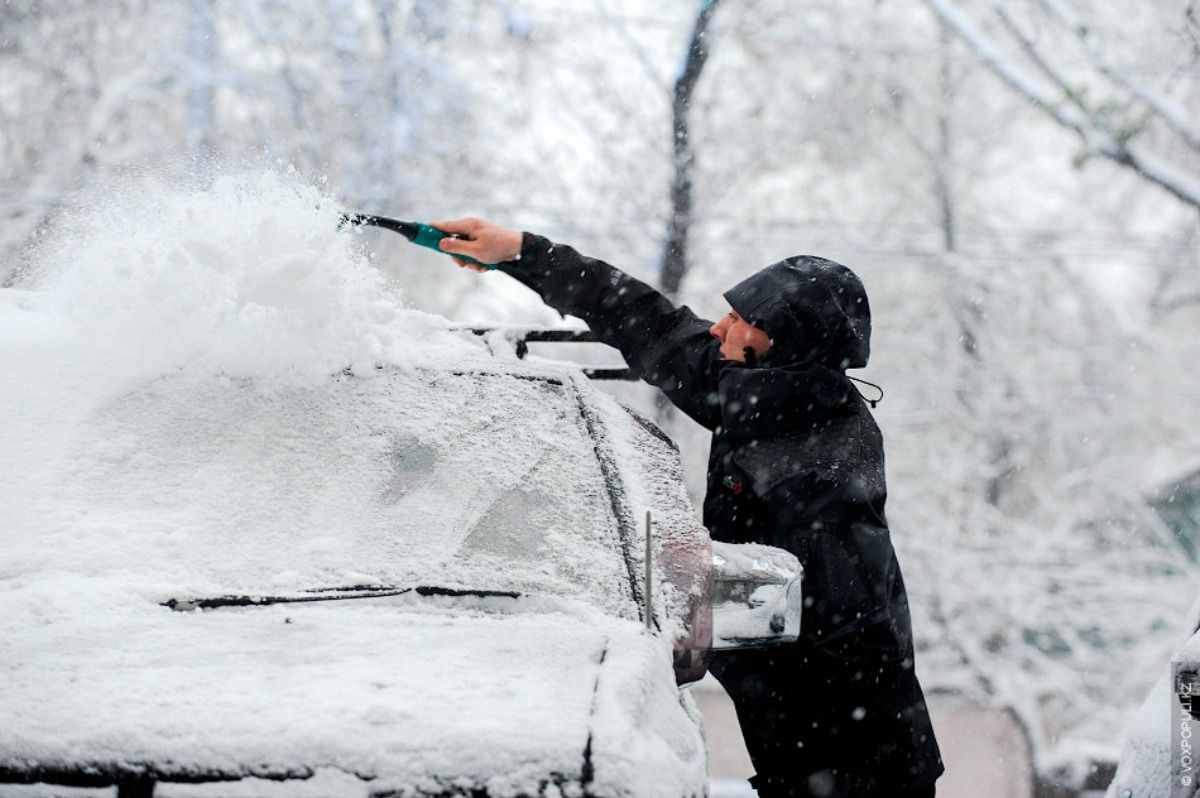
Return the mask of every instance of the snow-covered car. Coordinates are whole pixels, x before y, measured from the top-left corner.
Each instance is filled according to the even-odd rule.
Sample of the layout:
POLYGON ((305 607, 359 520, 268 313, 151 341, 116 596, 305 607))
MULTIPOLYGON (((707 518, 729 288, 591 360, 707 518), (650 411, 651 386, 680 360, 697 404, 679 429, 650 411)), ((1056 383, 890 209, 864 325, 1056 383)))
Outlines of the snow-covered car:
POLYGON ((117 787, 120 796, 150 795, 159 783, 278 780, 283 795, 323 779, 341 780, 329 792, 385 796, 700 796, 708 790, 702 729, 695 705, 678 684, 703 674, 702 650, 795 640, 799 621, 799 565, 789 553, 765 547, 717 547, 717 555, 685 496, 678 454, 662 432, 592 386, 577 370, 498 359, 492 368, 385 368, 298 385, 179 371, 153 377, 106 397, 70 426, 12 438, 14 446, 51 436, 54 478, 31 478, 0 524, 0 668, 0 782, 117 787))
POLYGON ((1163 665, 1161 673, 1126 731, 1121 754, 1114 776, 1105 794, 1106 798, 1185 798, 1200 794, 1200 599, 1188 612, 1190 635, 1163 665))

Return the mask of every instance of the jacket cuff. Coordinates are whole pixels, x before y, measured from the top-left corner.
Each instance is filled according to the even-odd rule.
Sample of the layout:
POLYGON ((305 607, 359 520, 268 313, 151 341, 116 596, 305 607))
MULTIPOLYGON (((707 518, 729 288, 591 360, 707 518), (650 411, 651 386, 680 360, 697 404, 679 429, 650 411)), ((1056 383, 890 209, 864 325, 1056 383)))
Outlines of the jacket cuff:
POLYGON ((543 264, 544 256, 548 255, 553 248, 553 244, 548 239, 525 230, 522 235, 522 248, 517 260, 512 263, 532 268, 543 264))
POLYGON ((551 265, 550 260, 550 254, 553 249, 554 243, 543 237, 527 231, 522 233, 522 246, 518 258, 497 264, 497 270, 506 273, 524 283, 529 284, 547 271, 551 265))

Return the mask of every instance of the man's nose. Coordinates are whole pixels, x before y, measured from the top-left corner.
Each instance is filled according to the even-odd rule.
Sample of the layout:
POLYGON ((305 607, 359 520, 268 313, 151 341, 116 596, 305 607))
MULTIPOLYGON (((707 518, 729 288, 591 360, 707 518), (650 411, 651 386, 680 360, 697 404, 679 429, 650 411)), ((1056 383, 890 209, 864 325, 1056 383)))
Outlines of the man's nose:
POLYGON ((723 342, 724 338, 723 334, 724 328, 719 324, 714 324, 709 331, 712 336, 723 342))

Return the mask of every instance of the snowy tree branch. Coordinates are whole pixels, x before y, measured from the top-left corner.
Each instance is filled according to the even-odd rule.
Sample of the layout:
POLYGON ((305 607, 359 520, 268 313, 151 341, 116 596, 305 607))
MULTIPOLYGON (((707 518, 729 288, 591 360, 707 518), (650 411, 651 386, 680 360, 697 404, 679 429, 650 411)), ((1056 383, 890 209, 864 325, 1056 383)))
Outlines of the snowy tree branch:
MULTIPOLYGON (((631 34, 625 22, 618 17, 614 17, 613 29, 629 47, 636 59, 637 63, 652 85, 661 90, 667 90, 667 85, 658 72, 649 54, 639 40, 631 34)), ((595 0, 594 4, 598 11, 606 16, 610 15, 609 7, 601 0, 595 0)))
POLYGON ((1187 25, 1186 30, 1188 35, 1191 40, 1193 48, 1193 61, 1200 59, 1200 14, 1197 10, 1198 3, 1192 2, 1185 11, 1185 18, 1187 25))
POLYGON ((1196 255, 1200 233, 1194 229, 1178 245, 1175 252, 1167 258, 1165 267, 1160 270, 1156 286, 1150 302, 1150 308, 1163 315, 1188 307, 1200 305, 1200 290, 1179 291, 1174 287, 1182 274, 1194 274, 1200 262, 1196 255))
MULTIPOLYGON (((1086 117, 1090 115, 1090 111, 1083 101, 1083 96, 1081 91, 1071 86, 1064 76, 1039 51, 1030 37, 1023 32, 1001 4, 994 2, 993 7, 998 17, 1029 59, 1038 69, 1062 94, 1074 106, 1086 117)), ((1102 126, 1108 131, 1108 125, 1102 126)))
MULTIPOLYGON (((1014 90, 1041 109, 1061 126, 1078 134, 1089 149, 1113 162, 1130 169, 1190 205, 1200 209, 1200 180, 1160 155, 1135 149, 1132 143, 1133 133, 1129 131, 1113 132, 1108 124, 1085 106, 1075 92, 1069 90, 1064 94, 1061 89, 1068 84, 1060 78, 1052 80, 1055 85, 1049 86, 1005 56, 988 36, 981 31, 966 17, 952 0, 926 0, 927 5, 963 40, 980 61, 1014 90)), ((1039 68, 1057 74, 1045 59, 1038 57, 1039 68)))
MULTIPOLYGON (((46 224, 60 208, 62 202, 75 186, 79 165, 92 165, 96 159, 96 143, 115 118, 127 107, 130 99, 139 88, 149 84, 151 80, 150 68, 141 67, 117 79, 96 83, 96 99, 81 129, 63 147, 55 158, 47 160, 45 165, 25 188, 26 195, 37 198, 46 197, 52 198, 38 210, 9 219, 7 223, 15 234, 15 241, 25 241, 46 224)), ((24 264, 18 263, 0 275, 0 286, 5 288, 19 285, 30 275, 26 273, 24 264)))
POLYGON ((1092 62, 1100 72, 1116 84, 1122 87, 1152 110, 1174 132, 1191 148, 1200 151, 1200 130, 1194 126, 1187 111, 1172 99, 1135 81, 1124 71, 1119 69, 1105 58, 1090 28, 1061 0, 1039 0, 1042 6, 1063 24, 1073 31, 1085 48, 1092 62))

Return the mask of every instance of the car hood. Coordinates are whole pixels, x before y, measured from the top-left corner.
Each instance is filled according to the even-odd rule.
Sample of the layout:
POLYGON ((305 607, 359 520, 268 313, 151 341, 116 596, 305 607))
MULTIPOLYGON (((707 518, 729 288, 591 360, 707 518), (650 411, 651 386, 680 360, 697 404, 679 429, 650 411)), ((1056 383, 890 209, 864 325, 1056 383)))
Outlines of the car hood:
POLYGON ((636 773, 649 764, 685 784, 703 776, 702 741, 672 685, 668 646, 633 622, 595 613, 497 611, 454 599, 422 599, 420 608, 406 598, 393 601, 338 601, 178 612, 141 601, 120 611, 88 611, 88 604, 44 607, 34 633, 27 614, 18 636, 3 638, 5 677, 0 686, 0 766, 7 772, 119 774, 144 770, 167 781, 256 776, 305 778, 318 768, 334 767, 370 780, 372 791, 438 795, 463 787, 484 788, 492 795, 537 794, 552 783, 589 785, 591 794, 636 794, 636 773), (646 725, 640 715, 665 693, 675 705, 664 717, 646 725), (636 757, 624 752, 640 735, 650 740, 636 757))

